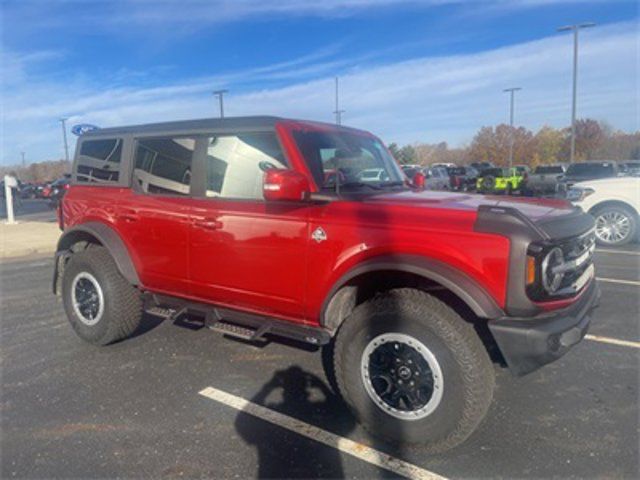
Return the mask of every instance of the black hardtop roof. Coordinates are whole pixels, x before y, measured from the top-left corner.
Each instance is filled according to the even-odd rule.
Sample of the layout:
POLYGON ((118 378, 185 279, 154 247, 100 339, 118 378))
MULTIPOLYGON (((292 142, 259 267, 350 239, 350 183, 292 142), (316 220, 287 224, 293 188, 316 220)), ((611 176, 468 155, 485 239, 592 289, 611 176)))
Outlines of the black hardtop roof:
POLYGON ((240 129, 245 130, 255 129, 260 130, 266 130, 274 128, 277 123, 287 121, 309 125, 320 125, 333 128, 354 131, 358 130, 347 127, 322 122, 292 119, 273 116, 244 116, 240 117, 212 118, 166 122, 127 126, 100 128, 81 134, 82 138, 91 137, 120 135, 151 134, 164 134, 169 132, 182 133, 187 133, 195 131, 219 131, 240 129))

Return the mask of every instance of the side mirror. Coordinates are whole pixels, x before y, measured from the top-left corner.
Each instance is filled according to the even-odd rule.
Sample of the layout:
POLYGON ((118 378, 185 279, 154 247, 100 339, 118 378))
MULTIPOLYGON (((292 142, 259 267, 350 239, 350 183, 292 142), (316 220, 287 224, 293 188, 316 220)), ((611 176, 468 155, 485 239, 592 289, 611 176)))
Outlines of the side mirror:
POLYGON ((417 172, 414 176, 412 181, 414 188, 419 189, 421 190, 425 188, 426 178, 426 177, 423 173, 419 172, 417 172))
POLYGON ((265 171, 263 183, 263 194, 266 201, 299 201, 303 200, 310 190, 310 185, 308 180, 305 176, 298 172, 293 170, 275 169, 265 171))

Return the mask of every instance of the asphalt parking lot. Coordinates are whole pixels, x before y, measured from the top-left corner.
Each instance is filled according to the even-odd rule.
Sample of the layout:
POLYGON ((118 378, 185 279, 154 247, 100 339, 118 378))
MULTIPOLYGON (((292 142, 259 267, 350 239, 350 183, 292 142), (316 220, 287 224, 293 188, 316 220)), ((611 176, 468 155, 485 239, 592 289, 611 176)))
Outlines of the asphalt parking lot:
POLYGON ((0 264, 2 307, 0 344, 1 378, 1 478, 122 477, 215 478, 371 478, 397 476, 403 469, 385 469, 353 455, 367 450, 340 440, 329 446, 249 414, 198 393, 209 387, 287 415, 275 418, 275 423, 291 418, 372 447, 418 467, 419 474, 459 478, 497 477, 508 478, 588 477, 639 478, 639 371, 640 249, 636 246, 616 251, 598 251, 596 261, 603 297, 590 331, 590 336, 561 360, 519 380, 497 367, 497 388, 492 408, 482 425, 465 444, 443 455, 427 455, 418 447, 399 449, 374 441, 353 422, 324 379, 319 354, 279 342, 257 347, 222 337, 205 329, 194 329, 146 317, 144 330, 130 339, 105 348, 92 347, 74 336, 61 307, 49 290, 53 262, 47 257, 22 258, 0 264))
MULTIPOLYGON (((56 222, 55 211, 50 205, 48 200, 44 199, 20 199, 20 202, 14 204, 14 216, 17 221, 47 221, 56 222)), ((0 220, 6 220, 7 216, 4 198, 0 198, 0 220)))

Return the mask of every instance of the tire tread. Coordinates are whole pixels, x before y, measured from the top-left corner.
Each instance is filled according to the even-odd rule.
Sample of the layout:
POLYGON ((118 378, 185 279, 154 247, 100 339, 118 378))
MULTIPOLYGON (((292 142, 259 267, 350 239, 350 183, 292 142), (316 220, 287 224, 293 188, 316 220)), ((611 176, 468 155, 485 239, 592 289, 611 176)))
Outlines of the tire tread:
MULTIPOLYGON (((337 334, 334 359, 337 386, 346 402, 354 411, 353 403, 349 398, 344 376, 340 373, 344 371, 344 361, 342 353, 347 349, 351 336, 358 326, 358 309, 362 307, 374 312, 398 313, 398 308, 406 313, 427 319, 450 348, 458 352, 457 356, 465 388, 463 413, 454 429, 444 437, 432 442, 428 442, 425 446, 431 453, 440 452, 453 448, 470 436, 480 423, 488 411, 492 401, 495 382, 493 366, 484 346, 472 326, 466 322, 449 306, 435 297, 423 291, 410 288, 398 288, 381 294, 358 306, 352 315, 346 319, 337 334)), ((374 431, 374 426, 362 421, 363 425, 371 434, 380 435, 379 431, 374 431)), ((386 438, 390 440, 397 441, 397 439, 386 438)))

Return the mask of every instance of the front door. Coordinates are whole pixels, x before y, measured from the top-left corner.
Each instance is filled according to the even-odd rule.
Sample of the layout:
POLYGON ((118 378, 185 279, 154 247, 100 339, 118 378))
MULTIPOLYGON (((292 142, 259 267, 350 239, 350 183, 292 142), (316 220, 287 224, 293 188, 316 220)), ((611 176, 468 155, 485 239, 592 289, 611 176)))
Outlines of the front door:
POLYGON ((209 138, 204 163, 206 183, 202 197, 193 200, 190 246, 190 271, 193 293, 202 300, 220 305, 269 316, 298 320, 303 319, 307 248, 308 244, 308 204, 264 202, 262 188, 264 170, 271 168, 288 168, 274 132, 233 135, 213 136, 209 138))

